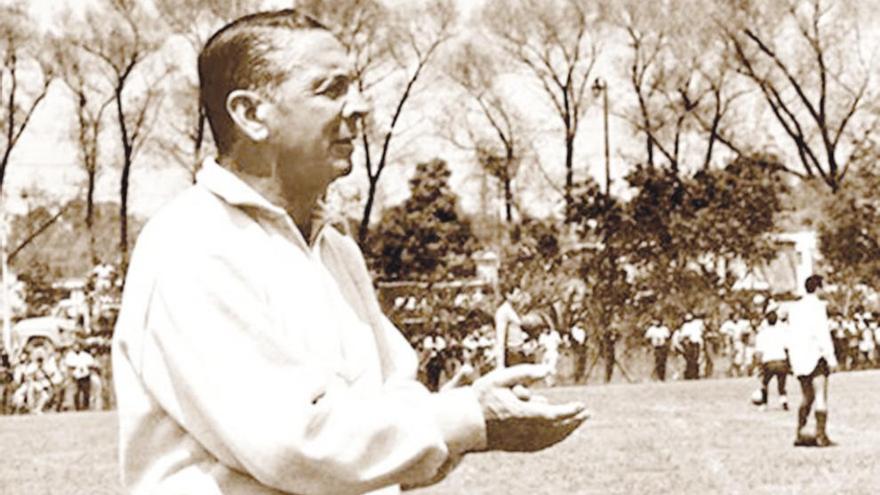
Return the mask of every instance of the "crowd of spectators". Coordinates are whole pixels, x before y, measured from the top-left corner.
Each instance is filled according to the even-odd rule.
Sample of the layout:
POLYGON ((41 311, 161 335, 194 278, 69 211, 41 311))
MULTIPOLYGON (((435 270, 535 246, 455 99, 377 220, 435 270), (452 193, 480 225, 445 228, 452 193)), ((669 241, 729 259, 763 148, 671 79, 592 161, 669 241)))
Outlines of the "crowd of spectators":
POLYGON ((109 365, 109 355, 107 346, 86 338, 78 339, 67 345, 55 346, 48 344, 26 348, 11 358, 4 351, 0 360, 0 414, 40 414, 50 411, 69 411, 100 410, 105 408, 104 392, 105 384, 104 374, 109 365))

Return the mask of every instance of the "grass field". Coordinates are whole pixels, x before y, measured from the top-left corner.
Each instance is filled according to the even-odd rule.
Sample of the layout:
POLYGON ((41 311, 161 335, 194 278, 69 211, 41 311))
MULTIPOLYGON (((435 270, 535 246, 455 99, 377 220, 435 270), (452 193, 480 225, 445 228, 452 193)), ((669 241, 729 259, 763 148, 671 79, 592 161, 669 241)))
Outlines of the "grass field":
MULTIPOLYGON (((497 494, 679 494, 683 493, 742 494, 874 494, 880 490, 880 371, 841 373, 833 376, 829 434, 839 445, 825 449, 792 447, 796 412, 775 408, 760 413, 747 402, 756 384, 754 379, 715 380, 653 384, 565 387, 544 391, 554 400, 581 400, 588 404, 594 417, 559 446, 534 454, 489 453, 469 456, 447 479, 435 486, 411 492, 418 495, 497 494)), ((0 417, 0 494, 30 495, 119 494, 115 458, 115 416, 111 413, 71 413, 36 417, 0 417)), ((790 398, 795 406, 799 398, 797 382, 790 383, 790 398)))

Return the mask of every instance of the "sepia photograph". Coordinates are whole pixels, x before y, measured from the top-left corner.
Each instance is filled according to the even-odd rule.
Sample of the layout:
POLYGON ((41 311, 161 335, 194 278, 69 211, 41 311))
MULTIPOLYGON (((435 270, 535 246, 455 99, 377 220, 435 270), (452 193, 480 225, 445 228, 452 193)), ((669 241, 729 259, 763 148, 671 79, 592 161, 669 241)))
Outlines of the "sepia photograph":
POLYGON ((0 495, 556 495, 645 494, 874 495, 880 482, 880 0, 0 0, 0 495))

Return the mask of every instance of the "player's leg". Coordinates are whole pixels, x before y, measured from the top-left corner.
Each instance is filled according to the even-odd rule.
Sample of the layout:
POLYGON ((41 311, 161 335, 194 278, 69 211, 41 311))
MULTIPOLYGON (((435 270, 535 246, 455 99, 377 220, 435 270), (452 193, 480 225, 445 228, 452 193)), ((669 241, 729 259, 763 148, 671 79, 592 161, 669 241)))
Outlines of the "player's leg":
POLYGON ((815 389, 813 383, 813 375, 808 375, 804 376, 798 376, 802 392, 802 399, 798 411, 798 417, 795 446, 812 444, 810 438, 805 436, 803 431, 805 427, 815 399, 815 389))
POLYGON ((781 405, 783 409, 787 411, 789 409, 786 391, 787 370, 787 366, 783 365, 779 371, 777 371, 776 376, 779 399, 781 405))
POLYGON ((666 375, 666 368, 668 357, 669 345, 665 344, 657 349, 657 363, 658 379, 661 381, 665 381, 666 375))
POLYGON ((815 412, 816 426, 816 434, 817 444, 821 446, 827 446, 832 444, 831 440, 828 438, 826 429, 828 410, 828 397, 829 377, 828 372, 824 370, 815 378, 819 382, 816 400, 816 408, 815 412))
POLYGON ((769 365, 766 363, 762 363, 760 370, 761 394, 761 406, 764 407, 768 404, 769 387, 769 383, 773 376, 773 374, 769 368, 769 365))

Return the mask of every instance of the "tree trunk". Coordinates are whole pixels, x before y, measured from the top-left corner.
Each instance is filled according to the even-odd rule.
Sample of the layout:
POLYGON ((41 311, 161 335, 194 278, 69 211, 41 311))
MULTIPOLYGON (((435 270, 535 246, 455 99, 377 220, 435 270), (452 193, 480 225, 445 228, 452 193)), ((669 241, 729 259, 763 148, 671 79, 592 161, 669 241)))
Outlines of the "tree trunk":
POLYGON ((569 128, 567 129, 565 142, 566 148, 565 164, 566 172, 566 178, 564 190, 565 200, 566 221, 570 222, 574 220, 572 218, 573 198, 573 166, 574 144, 574 135, 569 128))
POLYGON ((94 196, 96 177, 96 173, 94 167, 87 171, 87 186, 86 209, 86 224, 89 235, 89 253, 92 264, 97 264, 99 260, 98 260, 95 246, 96 242, 94 228, 94 196))
POLYGON ((127 156, 121 175, 120 186, 120 196, 121 200, 120 207, 120 246, 122 267, 127 267, 128 255, 127 222, 127 209, 130 167, 131 169, 130 157, 127 156))
POLYGON ((3 155, 2 160, 0 160, 0 197, 2 197, 3 186, 4 184, 5 174, 11 150, 12 149, 10 145, 8 145, 3 155))
POLYGON ((505 219, 507 223, 512 223, 512 194, 510 170, 513 161, 512 150, 508 149, 507 156, 505 162, 505 167, 503 173, 503 182, 505 202, 505 219))
POLYGON ((371 177, 369 183, 368 193, 358 233, 358 238, 359 244, 363 247, 366 241, 369 227, 369 223, 374 202, 377 186, 377 180, 371 177))
POLYGON ((605 367, 605 382, 608 383, 612 380, 613 372, 616 363, 615 350, 615 339, 612 330, 607 329, 603 331, 602 338, 602 349, 605 367))

